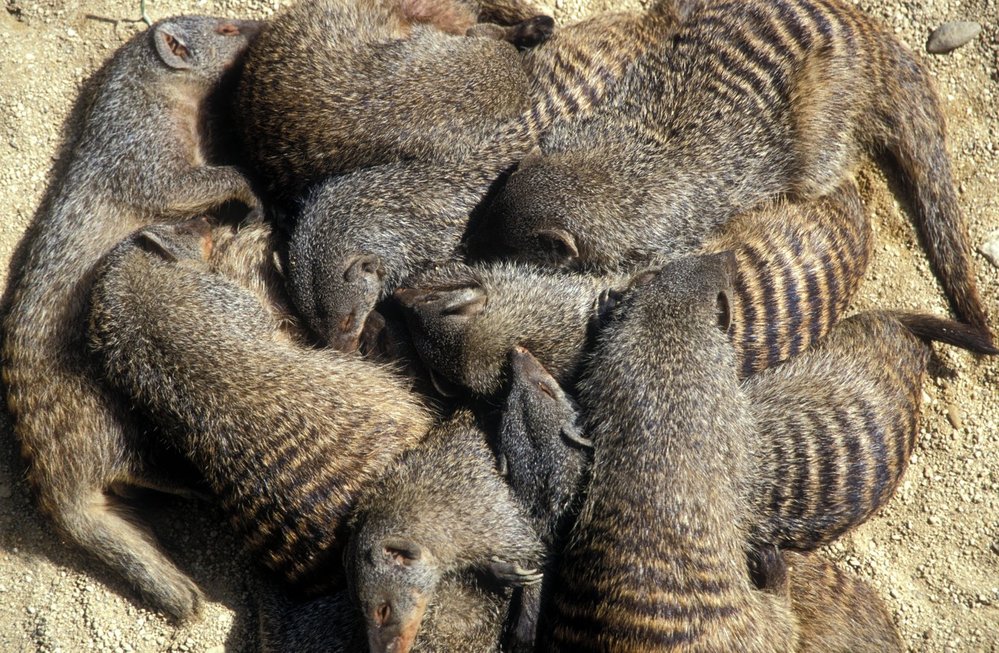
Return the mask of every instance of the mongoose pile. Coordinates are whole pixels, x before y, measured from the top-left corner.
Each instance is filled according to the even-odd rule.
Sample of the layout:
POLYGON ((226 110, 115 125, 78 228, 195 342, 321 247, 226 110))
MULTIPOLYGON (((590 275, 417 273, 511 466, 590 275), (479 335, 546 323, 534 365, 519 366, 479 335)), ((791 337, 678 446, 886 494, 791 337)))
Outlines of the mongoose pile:
POLYGON ((5 300, 2 380, 38 504, 68 539, 111 566, 154 607, 179 620, 196 615, 202 594, 137 522, 121 517, 115 494, 130 484, 183 494, 206 486, 261 569, 252 570, 264 651, 901 651, 902 641, 875 591, 812 552, 875 516, 902 482, 917 436, 923 380, 935 340, 983 355, 997 355, 978 291, 947 156, 940 105, 919 60, 874 20, 839 0, 657 0, 647 11, 603 14, 563 27, 522 0, 301 0, 263 24, 198 16, 162 20, 118 50, 80 100, 81 130, 21 246, 5 300), (844 318, 872 259, 872 225, 853 177, 861 153, 884 149, 899 163, 927 252, 960 321, 890 309, 844 318), (232 131, 238 143, 215 143, 210 135, 232 131))

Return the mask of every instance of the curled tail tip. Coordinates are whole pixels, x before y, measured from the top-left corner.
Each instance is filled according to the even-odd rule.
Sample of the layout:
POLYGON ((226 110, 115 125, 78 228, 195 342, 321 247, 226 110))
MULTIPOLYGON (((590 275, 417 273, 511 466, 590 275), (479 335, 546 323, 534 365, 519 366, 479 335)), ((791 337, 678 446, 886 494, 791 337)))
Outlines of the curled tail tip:
POLYGON ((933 341, 943 342, 978 354, 989 355, 999 355, 999 350, 996 346, 992 335, 988 328, 969 324, 928 314, 912 313, 898 314, 899 321, 914 334, 919 337, 933 341))

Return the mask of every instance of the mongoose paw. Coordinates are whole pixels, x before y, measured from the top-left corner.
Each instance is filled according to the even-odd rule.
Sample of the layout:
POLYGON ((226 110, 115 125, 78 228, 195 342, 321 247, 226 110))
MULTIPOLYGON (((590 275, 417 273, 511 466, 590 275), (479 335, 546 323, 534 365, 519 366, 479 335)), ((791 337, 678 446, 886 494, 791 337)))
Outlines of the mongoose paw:
POLYGON ((493 556, 487 570, 499 581, 507 585, 521 587, 533 585, 541 582, 543 578, 543 573, 536 569, 526 569, 522 567, 516 562, 510 562, 504 561, 497 556, 493 556))

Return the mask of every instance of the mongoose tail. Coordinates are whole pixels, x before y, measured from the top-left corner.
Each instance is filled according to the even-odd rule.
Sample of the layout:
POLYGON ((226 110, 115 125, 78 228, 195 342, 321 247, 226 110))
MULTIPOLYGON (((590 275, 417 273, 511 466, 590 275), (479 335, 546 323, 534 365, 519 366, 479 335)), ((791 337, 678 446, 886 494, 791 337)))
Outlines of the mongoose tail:
POLYGON ((887 146, 900 167, 911 200, 916 222, 929 258, 958 317, 981 331, 989 344, 994 344, 988 324, 988 317, 978 292, 966 221, 960 209, 946 146, 945 122, 939 100, 924 69, 903 46, 897 45, 889 55, 895 58, 895 79, 885 86, 884 103, 879 107, 887 146))
POLYGON ((947 344, 980 354, 989 355, 999 355, 999 349, 994 345, 990 334, 974 326, 953 320, 927 314, 911 313, 901 313, 897 316, 899 321, 918 337, 947 344))

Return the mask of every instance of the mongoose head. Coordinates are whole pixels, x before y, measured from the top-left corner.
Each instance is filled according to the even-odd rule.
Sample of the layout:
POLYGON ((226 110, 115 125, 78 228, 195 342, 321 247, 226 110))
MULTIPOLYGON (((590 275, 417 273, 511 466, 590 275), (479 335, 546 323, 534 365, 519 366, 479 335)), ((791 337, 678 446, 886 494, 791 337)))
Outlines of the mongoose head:
POLYGON ((382 194, 395 192, 385 188, 381 173, 376 168, 342 176, 319 185, 305 200, 289 246, 289 282, 293 301, 315 336, 321 343, 341 351, 353 351, 358 348, 368 319, 378 302, 386 297, 422 260, 411 252, 415 238, 403 209, 382 198, 382 194))
POLYGON ((413 276, 394 295, 402 307, 418 353, 428 367, 445 380, 480 395, 494 395, 505 387, 510 349, 518 345, 528 348, 560 383, 571 381, 579 365, 592 323, 596 301, 603 288, 621 280, 562 273, 522 264, 503 263, 470 265, 451 263, 413 276))
POLYGON ((515 495, 539 523, 539 532, 552 534, 560 530, 560 524, 574 498, 585 467, 585 450, 593 445, 583 434, 578 406, 537 359, 526 348, 516 347, 510 352, 511 378, 510 390, 501 417, 497 447, 501 462, 505 466, 507 479, 515 495))
POLYGON ((262 23, 257 21, 236 20, 199 16, 178 16, 159 21, 150 28, 149 34, 160 62, 170 70, 184 74, 193 81, 209 84, 214 84, 235 64, 247 47, 250 41, 260 30, 262 23))
POLYGON ((497 470, 495 457, 485 435, 469 411, 463 411, 434 428, 420 447, 406 454, 395 471, 373 485, 359 503, 345 558, 348 582, 365 620, 371 651, 407 652, 414 642, 428 606, 435 605, 438 587, 442 580, 459 576, 470 578, 484 577, 500 591, 509 586, 540 582, 538 571, 520 566, 539 562, 540 542, 497 470))
POLYGON ((717 253, 688 256, 674 260, 657 269, 646 270, 635 275, 627 289, 613 302, 614 306, 607 311, 606 319, 613 324, 621 315, 637 311, 644 315, 642 322, 648 325, 656 325, 657 329, 675 325, 671 333, 691 335, 704 331, 710 326, 726 334, 731 326, 733 286, 737 271, 736 258, 730 250, 717 253))
POLYGON ((367 627, 369 645, 371 652, 406 652, 412 647, 431 599, 441 578, 440 568, 431 552, 409 538, 386 536, 363 551, 349 550, 348 555, 352 558, 359 555, 364 558, 360 563, 362 577, 356 579, 352 586, 367 627))
POLYGON ((518 260, 571 269, 615 269, 635 253, 616 249, 617 242, 634 242, 634 237, 622 238, 617 233, 642 227, 631 216, 641 211, 640 202, 627 189, 635 187, 634 174, 629 175, 619 164, 622 157, 592 152, 545 155, 535 152, 523 160, 489 207, 483 231, 500 242, 500 251, 518 260))

